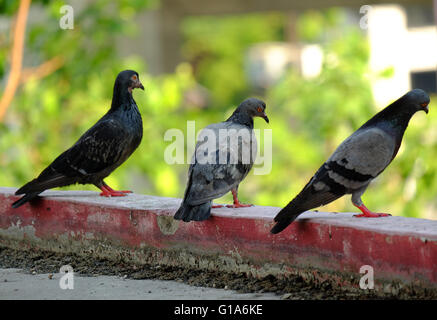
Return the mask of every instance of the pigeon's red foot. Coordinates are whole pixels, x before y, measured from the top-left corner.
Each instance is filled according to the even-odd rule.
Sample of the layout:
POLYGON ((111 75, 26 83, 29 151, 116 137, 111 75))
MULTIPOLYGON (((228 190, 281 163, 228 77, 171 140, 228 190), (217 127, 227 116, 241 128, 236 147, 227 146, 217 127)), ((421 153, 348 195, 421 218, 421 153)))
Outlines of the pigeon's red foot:
POLYGON ((233 198, 234 198, 234 204, 229 204, 225 207, 230 208, 242 208, 253 207, 253 204, 244 204, 239 201, 241 200, 238 200, 237 191, 238 190, 231 190, 233 198))
POLYGON ((102 191, 100 194, 100 196, 111 197, 118 197, 127 196, 126 192, 127 193, 132 193, 132 191, 118 191, 114 190, 108 186, 106 185, 105 185, 100 188, 102 191))
POLYGON ((252 204, 244 204, 238 202, 236 203, 232 204, 234 205, 226 205, 227 208, 238 208, 251 207, 254 205, 252 204))
POLYGON ((371 218, 384 217, 391 216, 391 214, 383 213, 377 213, 371 212, 368 208, 363 205, 359 206, 357 206, 358 210, 359 208, 361 212, 362 210, 362 214, 356 215, 354 215, 354 217, 359 218, 371 218))
POLYGON ((235 190, 231 190, 231 191, 233 195, 234 203, 231 205, 212 205, 212 208, 221 208, 225 207, 230 208, 238 208, 251 207, 254 205, 250 204, 244 204, 240 203, 237 196, 237 192, 235 190))
POLYGON ((119 191, 104 191, 100 193, 100 196, 111 197, 118 197, 127 196, 127 194, 119 191))
POLYGON ((235 190, 231 190, 233 197, 233 201, 234 201, 233 205, 226 205, 227 208, 237 208, 250 207, 254 205, 250 204, 243 204, 239 202, 237 195, 237 191, 235 190))
POLYGON ((371 212, 364 214, 366 213, 355 215, 354 216, 354 217, 359 218, 373 218, 382 217, 391 216, 391 214, 383 213, 376 213, 371 212))

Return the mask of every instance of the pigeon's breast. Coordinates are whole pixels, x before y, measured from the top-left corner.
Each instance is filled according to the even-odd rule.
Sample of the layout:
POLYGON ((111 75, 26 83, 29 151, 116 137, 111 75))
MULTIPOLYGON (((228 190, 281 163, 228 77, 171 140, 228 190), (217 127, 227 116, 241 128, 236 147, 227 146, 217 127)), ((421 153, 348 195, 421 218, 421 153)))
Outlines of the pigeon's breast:
POLYGON ((119 147, 121 148, 119 161, 115 164, 115 168, 116 167, 125 161, 138 147, 141 142, 143 134, 142 118, 136 105, 131 105, 124 109, 122 113, 118 114, 116 119, 121 125, 123 129, 119 134, 123 136, 123 144, 119 147))
POLYGON ((128 139, 127 144, 132 148, 136 148, 141 141, 143 135, 143 131, 142 118, 140 113, 136 104, 131 104, 121 115, 121 120, 125 129, 127 132, 128 139))

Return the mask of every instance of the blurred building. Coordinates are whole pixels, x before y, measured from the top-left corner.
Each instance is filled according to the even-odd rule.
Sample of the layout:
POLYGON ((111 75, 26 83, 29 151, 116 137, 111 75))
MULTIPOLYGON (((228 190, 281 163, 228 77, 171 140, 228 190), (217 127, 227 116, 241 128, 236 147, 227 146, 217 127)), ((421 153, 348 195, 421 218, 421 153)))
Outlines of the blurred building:
MULTIPOLYGON (((370 47, 370 74, 375 102, 379 105, 386 105, 413 88, 420 88, 430 93, 437 93, 437 29, 434 23, 433 6, 429 4, 398 5, 394 4, 386 5, 374 5, 363 7, 364 10, 345 9, 348 17, 348 24, 359 25, 366 34, 370 47)), ((302 75, 307 78, 316 76, 320 73, 323 61, 323 54, 318 44, 308 45, 296 43, 266 43, 256 45, 249 49, 247 71, 254 86, 264 88, 269 86, 279 79, 286 68, 293 67, 300 71, 302 75)))
MULTIPOLYGON (((281 77, 287 68, 292 67, 300 71, 305 78, 316 77, 320 72, 324 58, 319 44, 301 44, 293 31, 293 24, 300 12, 311 9, 322 9, 335 6, 346 8, 348 24, 362 27, 363 32, 367 34, 370 46, 370 62, 373 91, 377 104, 384 105, 412 88, 419 87, 431 93, 436 92, 437 48, 437 31, 434 20, 435 0, 396 0, 396 4, 388 4, 389 0, 368 0, 364 6, 362 0, 335 0, 313 1, 281 0, 260 1, 256 0, 160 0, 153 9, 138 13, 137 21, 140 32, 132 38, 123 37, 118 41, 120 53, 124 56, 135 54, 142 56, 147 63, 149 72, 155 75, 174 71, 175 67, 182 61, 181 48, 183 41, 180 25, 184 18, 191 16, 241 14, 252 12, 280 11, 288 15, 290 23, 288 27, 285 43, 272 42, 259 44, 247 49, 245 70, 254 87, 262 89, 270 86, 281 77), (391 77, 381 78, 377 75, 386 70, 391 70, 391 77), (364 17, 365 26, 361 25, 364 17)), ((43 10, 37 5, 32 5, 29 24, 46 19, 43 10)), ((9 30, 12 20, 3 16, 0 20, 0 31, 9 30)), ((78 12, 84 8, 84 2, 80 0, 70 0, 69 2, 78 12)), ((38 56, 26 53, 25 63, 33 65, 38 56)))
MULTIPOLYGON (((360 25, 365 15, 365 26, 362 26, 363 32, 367 34, 371 50, 370 57, 371 76, 374 95, 377 104, 384 105, 412 88, 419 87, 429 92, 436 92, 437 40, 437 30, 434 23, 434 8, 432 0, 398 0, 396 4, 386 4, 390 1, 379 0, 365 1, 352 0, 300 1, 279 0, 263 1, 235 0, 212 1, 192 0, 188 1, 176 0, 161 0, 160 8, 146 12, 139 18, 142 31, 141 38, 147 40, 135 41, 133 46, 121 45, 121 51, 128 47, 131 54, 134 49, 140 52, 150 61, 149 71, 156 74, 173 71, 175 66, 181 61, 180 48, 183 41, 179 26, 183 18, 187 16, 237 14, 250 12, 279 11, 287 13, 292 21, 301 12, 308 9, 321 9, 334 6, 343 6, 348 13, 348 24, 360 25), (379 78, 379 73, 390 70, 388 78, 379 78)), ((272 85, 290 65, 298 70, 306 77, 315 77, 320 72, 323 61, 322 51, 317 44, 306 45, 301 43, 293 36, 288 36, 288 42, 280 43, 265 43, 254 46, 247 51, 245 69, 255 88, 265 88, 272 85)))
POLYGON ((383 105, 393 100, 412 88, 421 88, 430 93, 435 93, 437 88, 436 80, 437 54, 437 29, 434 23, 433 5, 422 5, 373 5, 368 16, 368 37, 370 44, 370 65, 372 72, 376 74, 388 68, 392 68, 392 76, 386 79, 376 78, 372 83, 375 100, 383 105))

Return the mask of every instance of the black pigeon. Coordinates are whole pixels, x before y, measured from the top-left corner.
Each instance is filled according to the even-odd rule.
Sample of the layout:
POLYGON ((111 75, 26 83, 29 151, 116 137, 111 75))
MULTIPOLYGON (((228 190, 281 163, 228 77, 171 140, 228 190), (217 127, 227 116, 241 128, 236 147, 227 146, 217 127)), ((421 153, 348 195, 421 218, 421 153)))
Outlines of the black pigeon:
POLYGON ((137 88, 144 89, 137 72, 130 70, 126 70, 119 73, 115 81, 111 108, 96 124, 83 134, 75 144, 59 156, 36 178, 17 190, 15 195, 25 195, 11 205, 14 209, 33 199, 45 190, 75 184, 93 184, 102 190, 101 196, 125 196, 129 191, 116 191, 109 187, 103 180, 126 160, 140 144, 143 132, 141 115, 132 96, 132 89, 137 88))
POLYGON ((363 203, 361 197, 370 183, 374 179, 389 165, 396 155, 400 147, 404 133, 412 116, 418 111, 422 110, 428 113, 429 96, 422 89, 414 89, 394 102, 370 119, 340 145, 331 156, 319 169, 299 194, 274 217, 275 225, 270 232, 274 234, 281 232, 302 213, 308 210, 331 202, 346 194, 352 194, 352 203, 363 213, 355 217, 378 217, 385 216, 389 214, 374 213, 367 209, 363 203))
POLYGON ((235 208, 251 206, 239 202, 237 195, 239 183, 247 176, 253 165, 257 150, 257 144, 253 129, 254 124, 253 117, 262 117, 268 124, 269 120, 265 113, 266 104, 259 99, 249 98, 242 102, 230 117, 224 122, 207 126, 200 133, 188 174, 188 182, 182 204, 174 216, 175 219, 182 220, 186 222, 193 220, 198 221, 206 220, 210 215, 212 200, 221 197, 231 190, 235 203, 231 207, 235 208))

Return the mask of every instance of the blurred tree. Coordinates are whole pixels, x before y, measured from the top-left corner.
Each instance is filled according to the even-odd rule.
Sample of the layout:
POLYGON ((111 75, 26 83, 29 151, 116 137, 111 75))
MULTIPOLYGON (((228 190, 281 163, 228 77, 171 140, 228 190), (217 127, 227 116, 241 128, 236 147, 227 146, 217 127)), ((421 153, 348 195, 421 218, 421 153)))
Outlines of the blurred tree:
POLYGON ((185 19, 182 25, 182 31, 184 35, 183 55, 193 67, 195 79, 209 89, 212 95, 212 106, 222 109, 230 104, 237 105, 252 92, 245 74, 244 65, 245 54, 247 49, 254 44, 267 41, 283 41, 286 22, 286 16, 279 13, 266 13, 262 14, 250 14, 220 17, 193 17, 185 19))
MULTIPOLYGON (((84 132, 108 110, 112 93, 113 83, 118 72, 126 68, 138 70, 148 90, 136 98, 141 110, 147 110, 145 118, 145 140, 143 146, 156 152, 138 151, 130 164, 136 172, 144 169, 141 184, 151 187, 137 191, 155 191, 161 180, 160 175, 164 165, 155 166, 146 164, 145 157, 149 164, 151 159, 162 159, 163 146, 153 146, 161 142, 166 119, 165 113, 178 106, 183 96, 182 90, 190 85, 189 68, 154 80, 145 71, 147 66, 138 56, 122 61, 118 58, 116 42, 118 37, 132 34, 136 29, 134 17, 135 13, 147 8, 151 1, 111 1, 101 0, 88 2, 74 12, 74 30, 64 30, 59 27, 60 9, 67 2, 63 1, 34 1, 33 5, 44 18, 42 22, 36 22, 28 26, 26 46, 27 56, 43 65, 47 61, 62 61, 57 70, 42 78, 31 76, 22 80, 22 84, 13 101, 4 120, 0 125, 0 176, 0 185, 11 186, 18 186, 33 178, 61 152, 72 145, 77 139, 84 132), (154 114, 162 115, 160 119, 153 118, 154 114), (148 116, 154 119, 152 128, 148 116)), ((1 60, 1 77, 6 77, 10 47, 13 40, 4 38, 0 46, 0 55, 6 58, 1 60)), ((18 9, 18 1, 7 1, 0 4, 1 14, 13 17, 18 9)), ((115 186, 119 185, 129 177, 123 166, 112 179, 115 186)), ((72 188, 94 189, 92 186, 77 186, 72 188)), ((174 190, 178 188, 168 183, 167 188, 174 190)))

